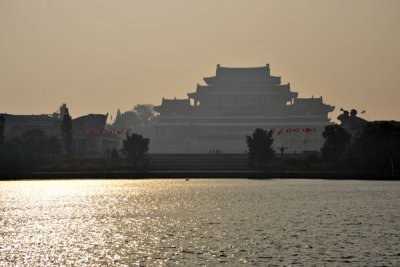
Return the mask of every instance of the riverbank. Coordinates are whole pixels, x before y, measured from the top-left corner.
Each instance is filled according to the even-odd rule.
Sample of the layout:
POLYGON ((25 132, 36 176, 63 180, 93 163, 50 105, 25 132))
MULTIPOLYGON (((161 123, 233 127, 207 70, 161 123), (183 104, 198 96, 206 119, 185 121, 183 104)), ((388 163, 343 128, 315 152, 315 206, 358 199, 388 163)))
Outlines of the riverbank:
POLYGON ((400 177, 393 177, 391 172, 376 170, 351 169, 331 166, 318 160, 297 155, 288 155, 283 158, 278 157, 262 167, 249 166, 247 154, 156 154, 151 156, 150 160, 143 162, 135 167, 126 161, 112 162, 108 160, 81 160, 64 164, 55 164, 45 167, 39 164, 32 167, 0 169, 0 179, 109 179, 175 178, 240 178, 263 179, 283 178, 298 179, 343 179, 388 180, 399 180, 400 177))
POLYGON ((295 171, 88 171, 66 172, 57 172, 51 171, 47 172, 39 171, 34 171, 30 172, 8 173, 0 173, 0 180, 14 180, 37 179, 136 179, 155 178, 159 179, 164 178, 236 178, 263 179, 344 179, 375 180, 400 180, 400 177, 393 177, 390 173, 374 172, 337 172, 332 171, 320 172, 303 171, 299 172, 295 171))

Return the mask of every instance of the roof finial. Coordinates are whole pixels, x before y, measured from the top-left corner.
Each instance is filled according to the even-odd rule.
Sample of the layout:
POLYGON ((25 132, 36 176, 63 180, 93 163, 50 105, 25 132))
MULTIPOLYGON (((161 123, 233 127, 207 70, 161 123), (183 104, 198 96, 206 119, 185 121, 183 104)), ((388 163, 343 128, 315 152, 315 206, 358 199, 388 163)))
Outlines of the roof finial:
POLYGON ((220 64, 217 64, 217 68, 220 68, 220 64))
POLYGON ((266 67, 269 68, 269 64, 266 64, 266 67))

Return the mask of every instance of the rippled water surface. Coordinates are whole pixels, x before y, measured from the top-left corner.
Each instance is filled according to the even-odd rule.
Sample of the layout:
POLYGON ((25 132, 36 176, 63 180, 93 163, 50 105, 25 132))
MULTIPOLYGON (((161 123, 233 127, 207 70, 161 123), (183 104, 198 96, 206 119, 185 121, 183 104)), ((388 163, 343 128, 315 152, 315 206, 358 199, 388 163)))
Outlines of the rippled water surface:
POLYGON ((44 266, 49 265, 103 265, 122 266, 197 265, 258 266, 279 265, 307 266, 378 265, 400 266, 400 182, 360 181, 292 180, 233 180, 95 180, 37 181, 0 182, 0 265, 44 266))

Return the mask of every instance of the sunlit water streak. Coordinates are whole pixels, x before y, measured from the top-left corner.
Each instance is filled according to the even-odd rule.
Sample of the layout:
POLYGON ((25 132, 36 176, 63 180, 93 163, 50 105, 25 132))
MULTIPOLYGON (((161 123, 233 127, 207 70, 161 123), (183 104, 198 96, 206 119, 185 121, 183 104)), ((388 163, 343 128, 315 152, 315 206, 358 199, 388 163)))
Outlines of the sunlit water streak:
POLYGON ((0 182, 0 265, 44 266, 49 265, 101 266, 181 265, 185 266, 225 264, 229 266, 268 265, 322 266, 359 265, 400 265, 400 182, 360 181, 286 180, 175 180, 92 180, 0 182))

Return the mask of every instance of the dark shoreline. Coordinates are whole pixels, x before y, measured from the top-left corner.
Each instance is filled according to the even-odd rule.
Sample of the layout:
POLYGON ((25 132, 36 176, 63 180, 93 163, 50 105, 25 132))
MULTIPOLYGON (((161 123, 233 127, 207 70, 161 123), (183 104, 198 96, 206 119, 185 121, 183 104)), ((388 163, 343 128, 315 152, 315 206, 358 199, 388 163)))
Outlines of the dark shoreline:
POLYGON ((349 180, 385 180, 400 181, 400 177, 393 177, 390 173, 374 172, 331 172, 277 171, 97 171, 59 172, 47 172, 33 171, 31 172, 9 173, 0 173, 0 180, 9 180, 52 179, 144 179, 148 178, 152 179, 191 178, 226 178, 269 179, 326 179, 349 180))

